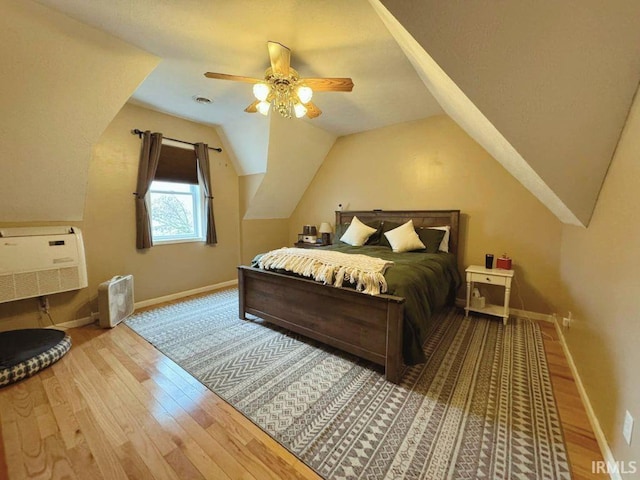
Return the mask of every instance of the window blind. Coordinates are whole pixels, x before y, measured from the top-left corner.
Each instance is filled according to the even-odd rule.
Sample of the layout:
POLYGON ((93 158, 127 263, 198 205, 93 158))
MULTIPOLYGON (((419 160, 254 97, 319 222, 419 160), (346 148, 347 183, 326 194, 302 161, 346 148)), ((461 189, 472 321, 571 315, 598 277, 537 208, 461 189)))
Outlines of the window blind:
POLYGON ((160 181, 173 182, 191 184, 198 184, 197 164, 195 149, 187 149, 170 146, 162 143, 158 165, 154 179, 160 181))

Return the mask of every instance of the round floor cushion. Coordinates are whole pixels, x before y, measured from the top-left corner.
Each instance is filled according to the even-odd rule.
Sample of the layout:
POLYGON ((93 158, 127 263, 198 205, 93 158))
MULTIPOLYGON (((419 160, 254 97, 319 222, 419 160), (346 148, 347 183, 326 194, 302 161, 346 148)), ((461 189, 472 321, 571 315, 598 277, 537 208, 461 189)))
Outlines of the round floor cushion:
POLYGON ((52 364, 62 357, 71 348, 71 338, 62 331, 51 329, 22 329, 12 331, 0 332, 0 387, 7 385, 31 376, 52 364))

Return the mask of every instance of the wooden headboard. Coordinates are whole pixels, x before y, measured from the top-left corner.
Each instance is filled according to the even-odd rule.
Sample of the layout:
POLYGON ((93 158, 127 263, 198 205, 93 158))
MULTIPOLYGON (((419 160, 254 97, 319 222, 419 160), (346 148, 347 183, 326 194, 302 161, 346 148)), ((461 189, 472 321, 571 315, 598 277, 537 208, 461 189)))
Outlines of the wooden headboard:
POLYGON ((404 223, 412 219, 415 227, 450 226, 449 252, 457 254, 458 250, 458 240, 459 222, 460 210, 399 210, 395 211, 373 210, 369 211, 336 211, 336 225, 350 223, 352 218, 356 216, 365 223, 372 220, 391 221, 399 223, 404 223))

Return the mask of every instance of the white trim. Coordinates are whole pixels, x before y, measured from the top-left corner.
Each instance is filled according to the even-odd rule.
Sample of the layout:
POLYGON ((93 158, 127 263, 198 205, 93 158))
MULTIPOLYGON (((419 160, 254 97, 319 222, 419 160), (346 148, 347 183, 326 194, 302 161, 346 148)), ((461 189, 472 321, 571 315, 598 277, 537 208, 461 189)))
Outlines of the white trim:
POLYGON ((206 239, 203 237, 195 237, 191 238, 172 239, 160 240, 153 240, 153 246, 158 246, 174 244, 185 243, 204 243, 206 239))
MULTIPOLYGON (((518 317, 528 318, 532 320, 536 320, 548 322, 553 322, 553 317, 547 314, 518 309, 510 307, 509 310, 510 315, 518 317)), ((466 304, 466 300, 462 298, 456 298, 455 302, 456 306, 461 308, 465 308, 466 304)))
POLYGON ((529 319, 533 320, 549 322, 553 322, 553 317, 547 314, 519 309, 510 307, 509 309, 510 313, 517 317, 529 318, 529 319))
MULTIPOLYGON (((558 322, 559 321, 555 321, 555 327, 568 364, 573 376, 586 412, 602 454, 607 465, 617 465, 613 455, 592 406, 579 374, 568 346, 565 339, 563 331, 558 322)), ((622 480, 620 473, 616 469, 612 469, 609 473, 612 480, 622 480)))
MULTIPOLYGON (((198 294, 216 290, 238 284, 238 279, 232 280, 195 289, 155 298, 135 303, 134 306, 136 309, 158 304, 198 294)), ((96 322, 98 318, 98 313, 91 312, 91 316, 64 322, 59 324, 49 325, 44 328, 51 328, 65 330, 89 325, 96 322)))
POLYGON ((232 280, 190 290, 155 298, 150 299, 134 303, 134 307, 137 309, 175 300, 181 298, 208 292, 231 286, 237 285, 238 281, 236 278, 232 280))
POLYGON ((151 200, 151 195, 156 194, 161 194, 177 196, 189 196, 193 205, 193 218, 195 230, 193 235, 168 235, 156 237, 152 232, 152 243, 156 246, 184 243, 205 243, 206 239, 206 233, 204 213, 204 194, 200 184, 176 183, 165 182, 161 180, 152 182, 148 189, 149 201, 148 205, 150 218, 153 220, 153 206, 151 200), (176 190, 173 185, 188 187, 188 191, 180 190, 176 190), (158 183, 170 185, 163 187, 158 185, 158 183))
POLYGON ((92 317, 84 317, 82 318, 73 320, 57 324, 47 326, 46 328, 51 328, 65 330, 85 326, 94 323, 95 319, 92 317))

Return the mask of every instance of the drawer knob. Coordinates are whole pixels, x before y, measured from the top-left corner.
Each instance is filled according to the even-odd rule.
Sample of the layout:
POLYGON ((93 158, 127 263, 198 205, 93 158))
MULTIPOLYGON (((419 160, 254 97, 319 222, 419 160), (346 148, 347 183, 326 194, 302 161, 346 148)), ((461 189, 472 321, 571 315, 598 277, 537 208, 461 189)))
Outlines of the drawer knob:
POLYGON ((487 277, 486 279, 489 283, 491 281, 490 277, 487 277))

